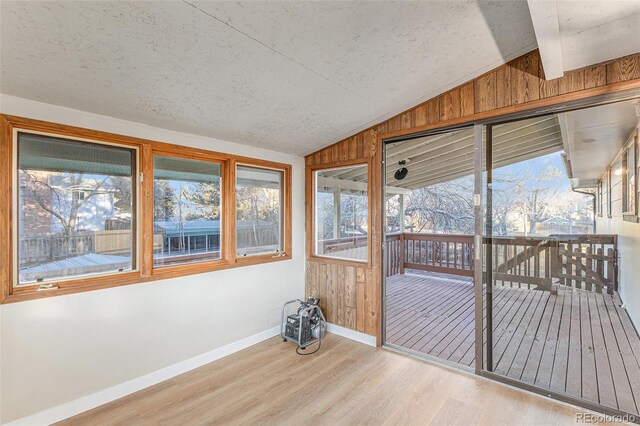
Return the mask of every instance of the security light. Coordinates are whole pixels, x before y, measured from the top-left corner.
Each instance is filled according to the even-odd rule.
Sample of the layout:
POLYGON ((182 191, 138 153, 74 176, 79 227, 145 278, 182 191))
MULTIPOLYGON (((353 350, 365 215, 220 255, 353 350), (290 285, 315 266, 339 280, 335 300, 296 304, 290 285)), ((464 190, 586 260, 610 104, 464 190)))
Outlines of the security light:
POLYGON ((401 167, 395 172, 394 177, 397 181, 402 180, 408 175, 408 170, 405 166, 406 164, 406 160, 403 160, 398 163, 401 167))

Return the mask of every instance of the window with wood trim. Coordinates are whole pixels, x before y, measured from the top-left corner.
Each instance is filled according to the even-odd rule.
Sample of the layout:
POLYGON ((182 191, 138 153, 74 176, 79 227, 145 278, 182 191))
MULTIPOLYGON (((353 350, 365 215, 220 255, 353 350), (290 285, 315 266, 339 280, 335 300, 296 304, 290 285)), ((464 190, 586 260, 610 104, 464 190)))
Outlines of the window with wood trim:
POLYGON ((605 173, 606 183, 607 192, 606 203, 607 215, 610 219, 612 216, 612 173, 610 167, 605 173))
POLYGON ((238 257, 243 257, 267 254, 281 254, 283 250, 282 238, 283 230, 283 171, 244 165, 238 165, 236 172, 236 251, 238 257))
POLYGON ((222 209, 221 164, 212 162, 159 155, 154 155, 153 209, 154 213, 154 267, 220 259, 221 251, 222 209))
POLYGON ((598 183, 597 187, 596 206, 596 212, 599 217, 602 217, 603 207, 602 209, 603 203, 603 184, 601 180, 598 183))
POLYGON ((136 150, 131 148, 70 140, 43 134, 18 131, 17 136, 17 230, 17 276, 15 284, 19 286, 37 283, 45 289, 53 281, 103 274, 111 274, 136 269, 135 207, 136 203, 135 180, 136 150))
POLYGON ((355 165, 346 167, 316 171, 315 180, 315 255, 347 260, 368 261, 368 195, 367 191, 368 173, 368 165, 355 165))
POLYGON ((636 147, 635 140, 632 138, 632 143, 627 147, 623 155, 623 183, 624 214, 635 216, 637 213, 636 198, 636 151, 635 153, 636 147))
POLYGON ((0 114, 1 136, 0 150, 0 300, 4 303, 72 293, 261 263, 291 259, 291 165, 226 154, 0 114))
MULTIPOLYGON (((634 171, 635 177, 635 185, 636 191, 635 195, 636 207, 636 216, 640 216, 640 130, 636 130, 634 138, 635 142, 635 167, 634 171)), ((640 219, 637 220, 640 222, 640 219)))

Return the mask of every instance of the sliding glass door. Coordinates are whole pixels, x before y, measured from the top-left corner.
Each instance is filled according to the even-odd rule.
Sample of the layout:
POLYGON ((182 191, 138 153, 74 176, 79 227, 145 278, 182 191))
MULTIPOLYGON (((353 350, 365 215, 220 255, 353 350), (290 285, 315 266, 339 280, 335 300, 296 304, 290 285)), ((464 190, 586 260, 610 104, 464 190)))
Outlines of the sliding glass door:
POLYGON ((640 261, 640 120, 640 100, 636 99, 545 115, 411 136, 407 139, 386 141, 383 173, 385 177, 383 332, 385 345, 476 372, 481 375, 590 408, 611 413, 640 415, 640 303, 640 261))
POLYGON ((483 258, 483 373, 520 386, 600 409, 638 414, 640 405, 640 339, 633 325, 637 280, 621 282, 620 267, 635 268, 640 241, 629 234, 638 235, 635 176, 638 146, 634 135, 638 134, 637 101, 627 101, 597 107, 519 120, 485 127, 483 187, 484 191, 483 258), (627 210, 634 211, 635 222, 628 220, 627 210))
POLYGON ((472 126, 386 144, 384 157, 385 243, 384 328, 385 344, 428 358, 467 369, 473 369, 475 364, 475 312, 473 270, 474 212, 474 136, 472 126))

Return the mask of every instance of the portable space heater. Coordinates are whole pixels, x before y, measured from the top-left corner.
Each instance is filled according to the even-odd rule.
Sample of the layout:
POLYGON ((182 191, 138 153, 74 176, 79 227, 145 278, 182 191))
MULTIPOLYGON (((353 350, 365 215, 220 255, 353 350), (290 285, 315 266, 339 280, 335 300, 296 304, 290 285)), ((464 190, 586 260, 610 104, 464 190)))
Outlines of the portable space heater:
POLYGON ((282 308, 282 317, 281 336, 285 342, 289 341, 297 344, 296 352, 301 355, 309 355, 317 352, 320 348, 322 338, 326 331, 326 322, 323 313, 318 305, 319 298, 310 297, 305 301, 298 299, 291 300, 285 303, 282 308), (294 303, 300 303, 296 313, 285 316, 287 306, 294 303), (318 344, 318 348, 312 352, 306 353, 299 352, 316 343, 318 344))

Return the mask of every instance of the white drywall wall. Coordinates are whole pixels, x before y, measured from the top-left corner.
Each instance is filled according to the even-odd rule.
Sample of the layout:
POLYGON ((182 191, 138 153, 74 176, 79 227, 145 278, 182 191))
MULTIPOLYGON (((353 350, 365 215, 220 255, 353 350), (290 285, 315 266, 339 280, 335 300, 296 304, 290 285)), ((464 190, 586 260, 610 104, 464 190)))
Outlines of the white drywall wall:
POLYGON ((272 328, 279 323, 280 307, 284 301, 304 295, 304 160, 300 157, 254 148, 220 140, 186 134, 0 94, 0 112, 177 144, 292 164, 293 234, 293 256, 291 260, 127 286, 4 305, 0 308, 0 423, 5 423, 68 402, 144 375, 272 328))

